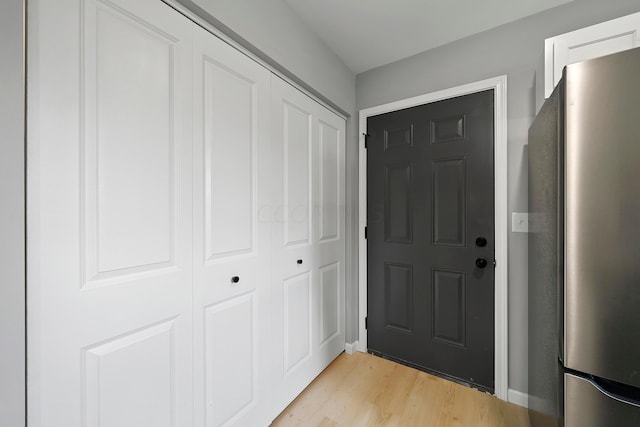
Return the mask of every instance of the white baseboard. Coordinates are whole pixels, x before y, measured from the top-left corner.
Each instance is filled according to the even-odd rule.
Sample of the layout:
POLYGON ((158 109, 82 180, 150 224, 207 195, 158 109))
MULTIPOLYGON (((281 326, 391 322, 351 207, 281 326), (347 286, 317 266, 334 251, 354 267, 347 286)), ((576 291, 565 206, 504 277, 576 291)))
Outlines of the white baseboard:
POLYGON ((346 353, 351 355, 358 351, 359 346, 359 342, 357 340, 352 343, 345 343, 345 351, 346 353))
POLYGON ((527 393, 522 392, 512 389, 508 389, 508 401, 515 404, 523 407, 528 408, 529 397, 527 393))

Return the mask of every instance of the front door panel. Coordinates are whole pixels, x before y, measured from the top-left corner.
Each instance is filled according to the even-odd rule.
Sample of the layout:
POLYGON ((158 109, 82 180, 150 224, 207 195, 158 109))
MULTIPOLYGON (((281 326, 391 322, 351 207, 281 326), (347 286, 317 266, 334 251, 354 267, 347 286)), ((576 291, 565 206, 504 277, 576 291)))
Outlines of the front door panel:
POLYGON ((486 91, 368 118, 367 184, 368 193, 368 344, 371 351, 490 390, 494 388, 494 270, 493 91, 486 91))

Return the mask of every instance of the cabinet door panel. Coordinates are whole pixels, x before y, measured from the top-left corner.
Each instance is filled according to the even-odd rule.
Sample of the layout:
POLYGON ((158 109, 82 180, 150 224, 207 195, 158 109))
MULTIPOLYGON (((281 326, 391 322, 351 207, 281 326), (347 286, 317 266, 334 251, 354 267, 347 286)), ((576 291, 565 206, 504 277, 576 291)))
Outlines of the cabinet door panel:
POLYGON ((556 36, 545 40, 545 99, 550 96, 555 86, 562 77, 563 68, 567 65, 607 55, 640 46, 640 13, 632 14, 556 36))

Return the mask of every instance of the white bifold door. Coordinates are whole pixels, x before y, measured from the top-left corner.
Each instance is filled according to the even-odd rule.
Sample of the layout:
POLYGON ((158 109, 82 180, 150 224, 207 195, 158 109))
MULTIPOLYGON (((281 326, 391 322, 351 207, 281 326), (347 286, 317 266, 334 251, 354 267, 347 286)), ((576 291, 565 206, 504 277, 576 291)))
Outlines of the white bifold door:
POLYGON ((260 214, 272 203, 270 158, 272 150, 269 134, 270 72, 202 29, 194 28, 194 252, 194 327, 195 417, 197 426, 218 426, 241 421, 236 425, 259 426, 264 419, 269 397, 269 369, 274 349, 270 331, 270 262, 271 222, 260 214))
POLYGON ((344 166, 345 121, 278 78, 272 78, 272 136, 277 143, 273 171, 276 183, 274 221, 273 234, 273 293, 274 339, 278 349, 275 369, 275 409, 281 410, 344 349, 344 283, 345 235, 344 212, 345 201, 344 166))
POLYGON ((189 426, 193 424, 192 239, 192 120, 191 116, 192 28, 190 23, 158 1, 121 1, 108 2, 90 1, 59 2, 43 1, 29 3, 30 37, 28 91, 28 275, 28 426, 91 427, 189 426))
POLYGON ((80 0, 71 2, 34 1, 29 3, 27 190, 27 255, 28 427, 166 427, 265 426, 344 348, 344 120, 276 77, 266 69, 157 0, 80 0))

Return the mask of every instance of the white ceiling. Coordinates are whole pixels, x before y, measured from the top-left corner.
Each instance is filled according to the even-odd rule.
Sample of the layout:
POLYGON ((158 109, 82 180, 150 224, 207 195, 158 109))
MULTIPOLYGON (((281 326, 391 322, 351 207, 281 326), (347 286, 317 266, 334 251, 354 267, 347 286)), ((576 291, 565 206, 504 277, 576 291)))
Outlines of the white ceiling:
POLYGON ((300 17, 344 62, 356 74, 498 26, 574 0, 284 0, 300 17))

